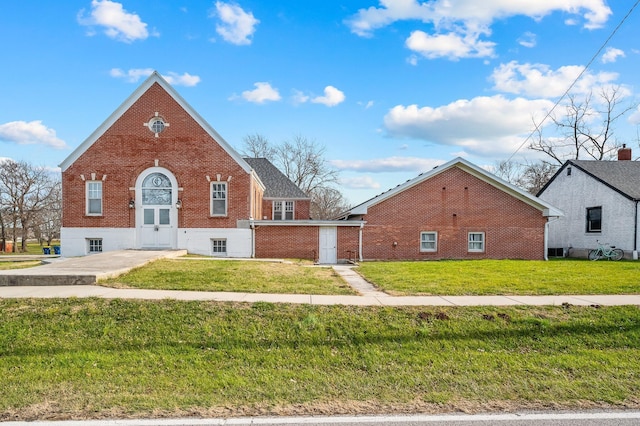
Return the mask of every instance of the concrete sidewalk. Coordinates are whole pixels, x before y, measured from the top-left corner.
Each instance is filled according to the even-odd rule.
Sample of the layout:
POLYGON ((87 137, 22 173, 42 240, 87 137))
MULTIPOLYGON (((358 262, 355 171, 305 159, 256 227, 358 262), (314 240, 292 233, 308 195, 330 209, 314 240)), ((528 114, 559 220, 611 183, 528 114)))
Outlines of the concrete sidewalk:
POLYGON ((336 265, 332 267, 361 295, 351 296, 244 293, 191 291, 128 289, 117 289, 94 285, 98 279, 116 276, 157 259, 183 256, 186 251, 150 251, 122 250, 75 258, 59 258, 49 264, 26 269, 0 271, 0 298, 66 298, 71 297, 86 298, 90 297, 107 298, 154 300, 166 299, 233 302, 260 302, 327 305, 396 306, 466 306, 561 305, 565 303, 573 305, 640 305, 640 295, 587 295, 535 296, 391 296, 378 290, 359 275, 348 265, 336 265))
POLYGON ((561 305, 565 303, 573 305, 599 305, 603 306, 626 305, 640 305, 640 295, 583 295, 561 296, 420 296, 412 297, 372 296, 340 296, 318 295, 244 293, 187 291, 130 289, 118 289, 92 285, 72 286, 10 286, 0 287, 0 298, 65 298, 74 297, 83 298, 94 297, 112 299, 116 298, 123 299, 158 300, 166 299, 200 301, 241 302, 262 302, 322 305, 394 306, 468 306, 561 305))

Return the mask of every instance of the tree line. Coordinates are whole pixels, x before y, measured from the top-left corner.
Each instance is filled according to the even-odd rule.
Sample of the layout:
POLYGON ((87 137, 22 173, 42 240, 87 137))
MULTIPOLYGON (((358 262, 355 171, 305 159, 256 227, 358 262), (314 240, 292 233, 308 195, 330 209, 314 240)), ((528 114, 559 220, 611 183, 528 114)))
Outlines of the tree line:
POLYGON ((8 246, 12 246, 11 251, 26 251, 28 239, 32 237, 38 240, 41 244, 46 241, 50 245, 52 240, 60 238, 62 196, 61 198, 61 181, 58 173, 54 173, 43 167, 36 167, 24 161, 5 160, 0 162, 0 250, 7 251, 8 246), (17 244, 19 238, 21 242, 19 248, 17 244))

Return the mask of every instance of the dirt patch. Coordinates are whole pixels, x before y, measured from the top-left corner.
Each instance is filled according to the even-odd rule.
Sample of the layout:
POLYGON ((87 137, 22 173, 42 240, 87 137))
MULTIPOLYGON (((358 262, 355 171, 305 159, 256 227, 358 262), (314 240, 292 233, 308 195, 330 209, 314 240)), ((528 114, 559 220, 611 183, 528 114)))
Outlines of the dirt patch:
POLYGON ((640 409, 640 398, 633 398, 621 404, 611 404, 589 401, 579 401, 555 403, 545 403, 533 401, 494 401, 482 402, 465 400, 444 404, 437 404, 416 400, 406 403, 382 403, 378 401, 334 401, 276 406, 264 405, 246 406, 196 407, 189 409, 159 410, 132 412, 122 408, 113 408, 108 410, 96 411, 83 410, 65 413, 54 401, 46 401, 22 409, 0 412, 0 421, 70 420, 105 419, 168 418, 222 418, 264 416, 319 416, 342 415, 378 415, 401 414, 453 414, 504 413, 528 411, 605 410, 621 410, 640 409))

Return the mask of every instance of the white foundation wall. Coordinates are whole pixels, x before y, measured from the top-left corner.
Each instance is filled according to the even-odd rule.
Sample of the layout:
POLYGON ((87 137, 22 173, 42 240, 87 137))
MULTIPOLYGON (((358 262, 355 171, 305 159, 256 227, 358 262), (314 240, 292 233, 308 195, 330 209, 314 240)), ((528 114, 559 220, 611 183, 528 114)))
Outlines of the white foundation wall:
POLYGON ((252 254, 252 233, 251 229, 226 228, 183 228, 178 230, 177 241, 178 248, 184 249, 193 254, 222 256, 220 254, 212 252, 212 239, 222 239, 226 240, 227 252, 225 257, 251 258, 252 254))
POLYGON ((88 239, 102 239, 103 251, 110 251, 128 249, 134 249, 136 242, 135 228, 62 228, 61 230, 61 254, 66 257, 72 257, 83 256, 89 254, 89 248, 88 239))
MULTIPOLYGON (((227 255, 215 254, 217 256, 248 258, 252 257, 252 249, 253 245, 251 229, 229 228, 182 228, 177 230, 176 249, 184 249, 190 253, 210 256, 214 254, 212 250, 212 239, 226 239, 227 255)), ((89 254, 88 239, 102 239, 103 251, 109 251, 129 249, 139 249, 137 241, 135 228, 61 228, 61 254, 66 257, 75 257, 89 254)))

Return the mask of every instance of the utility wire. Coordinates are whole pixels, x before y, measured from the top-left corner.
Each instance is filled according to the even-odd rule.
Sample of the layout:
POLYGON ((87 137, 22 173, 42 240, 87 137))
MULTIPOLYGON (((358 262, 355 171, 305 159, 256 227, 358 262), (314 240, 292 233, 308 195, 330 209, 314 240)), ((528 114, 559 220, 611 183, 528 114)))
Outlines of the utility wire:
POLYGON ((522 148, 540 128, 545 121, 550 117, 553 112, 585 73, 597 58, 633 11, 640 4, 640 0, 637 0, 608 37, 600 47, 577 77, 573 81, 563 94, 540 122, 539 124, 535 124, 535 128, 527 137, 511 156, 508 158, 507 162, 511 160, 522 148))

